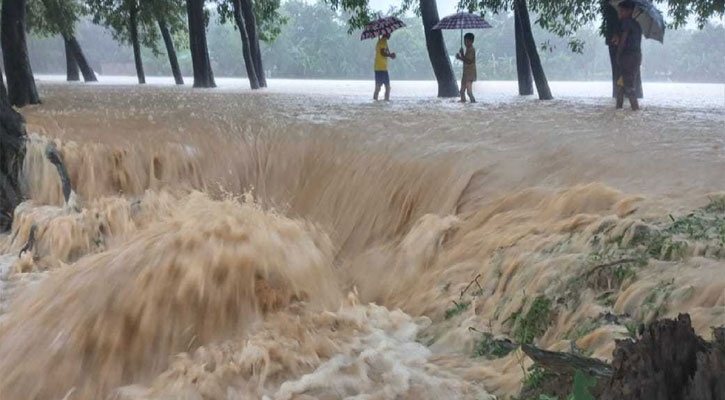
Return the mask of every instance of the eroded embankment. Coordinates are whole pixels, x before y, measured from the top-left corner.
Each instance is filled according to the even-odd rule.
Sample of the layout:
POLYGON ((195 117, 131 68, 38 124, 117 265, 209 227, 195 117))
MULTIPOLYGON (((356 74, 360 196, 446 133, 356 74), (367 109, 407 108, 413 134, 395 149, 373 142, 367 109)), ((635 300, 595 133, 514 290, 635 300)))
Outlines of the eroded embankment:
POLYGON ((12 233, 0 243, 6 267, 3 295, 12 302, 0 325, 0 390, 8 399, 49 398, 99 398, 114 393, 121 398, 190 398, 220 399, 239 396, 294 399, 368 395, 372 398, 477 398, 518 393, 528 363, 519 351, 508 353, 490 347, 492 337, 503 336, 557 350, 569 348, 572 340, 583 353, 610 359, 615 338, 628 336, 639 324, 687 310, 698 333, 707 337, 710 327, 725 323, 725 279, 722 275, 725 207, 721 196, 691 214, 663 214, 657 202, 625 194, 597 183, 560 188, 535 187, 492 193, 485 188, 487 173, 449 155, 421 159, 397 157, 387 152, 356 149, 346 138, 326 135, 285 138, 241 135, 214 143, 158 143, 147 147, 57 142, 81 202, 64 206, 56 171, 42 156, 46 139, 35 136, 29 147, 24 173, 31 200, 18 207, 12 233), (35 246, 18 259, 16 255, 28 240, 32 226, 36 226, 35 246), (227 193, 252 193, 237 199, 227 193))

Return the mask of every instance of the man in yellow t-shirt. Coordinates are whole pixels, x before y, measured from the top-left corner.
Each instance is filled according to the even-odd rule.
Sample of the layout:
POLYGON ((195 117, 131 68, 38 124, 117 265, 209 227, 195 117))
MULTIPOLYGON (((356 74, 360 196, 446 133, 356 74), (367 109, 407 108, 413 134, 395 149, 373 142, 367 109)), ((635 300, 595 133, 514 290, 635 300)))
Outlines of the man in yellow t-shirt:
POLYGON ((381 86, 385 85, 385 101, 389 101, 390 91, 390 81, 388 72, 387 61, 388 58, 395 59, 396 54, 389 51, 387 42, 390 37, 390 34, 385 34, 381 36, 376 45, 376 50, 374 67, 375 71, 375 83, 374 100, 378 100, 378 97, 381 86))

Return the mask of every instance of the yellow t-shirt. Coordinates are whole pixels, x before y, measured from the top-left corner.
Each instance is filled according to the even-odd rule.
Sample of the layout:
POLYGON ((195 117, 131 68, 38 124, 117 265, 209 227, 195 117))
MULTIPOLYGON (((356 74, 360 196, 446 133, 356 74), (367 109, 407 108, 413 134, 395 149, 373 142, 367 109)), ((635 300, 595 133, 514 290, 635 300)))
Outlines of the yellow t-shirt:
POLYGON ((381 54, 381 49, 387 49, 388 47, 386 38, 382 38, 378 40, 376 45, 375 56, 375 60, 374 67, 375 71, 388 71, 387 64, 387 58, 381 54))

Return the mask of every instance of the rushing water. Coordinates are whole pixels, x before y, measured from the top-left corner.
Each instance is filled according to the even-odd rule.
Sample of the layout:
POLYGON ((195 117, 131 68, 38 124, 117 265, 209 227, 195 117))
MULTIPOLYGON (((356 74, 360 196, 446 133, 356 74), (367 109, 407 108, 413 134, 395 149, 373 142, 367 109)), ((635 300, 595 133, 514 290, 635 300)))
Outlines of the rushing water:
POLYGON ((593 279, 588 271, 609 252, 636 251, 641 232, 722 197, 725 129, 722 85, 648 84, 642 113, 613 110, 606 83, 552 83, 557 100, 545 102, 515 97, 513 83, 479 83, 476 106, 425 97, 435 89, 431 83, 395 82, 392 103, 371 103, 369 82, 295 81, 271 80, 269 90, 249 93, 241 80, 218 80, 220 89, 201 90, 165 85, 163 79, 141 88, 117 77, 91 85, 55 83, 47 76, 40 87, 45 103, 23 109, 31 137, 23 173, 29 200, 18 207, 13 231, 0 239, 0 388, 2 399, 97 399, 112 395, 121 399, 332 399, 350 397, 361 399, 476 399, 517 394, 528 361, 518 351, 497 360, 471 357, 482 331, 515 338, 518 311, 527 310, 537 296, 545 296, 554 305, 537 345, 554 350, 568 350, 571 341, 598 358, 610 359, 615 339, 628 336, 627 323, 598 320, 607 311, 633 323, 690 311, 696 331, 707 337, 710 327, 725 323, 725 282, 722 243, 696 240, 680 254, 655 255, 623 280, 609 276, 593 279), (55 141, 69 170, 75 192, 72 204, 64 204, 57 173, 42 155, 49 140, 55 141), (34 250, 18 257, 33 224, 38 228, 34 250), (455 312, 454 302, 467 305, 455 312))

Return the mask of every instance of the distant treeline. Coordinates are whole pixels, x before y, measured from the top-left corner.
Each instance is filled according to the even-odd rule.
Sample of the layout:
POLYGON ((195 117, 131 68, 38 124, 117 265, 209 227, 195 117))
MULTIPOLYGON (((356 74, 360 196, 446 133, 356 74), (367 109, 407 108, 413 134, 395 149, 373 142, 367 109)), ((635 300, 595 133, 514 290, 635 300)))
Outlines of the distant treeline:
MULTIPOLYGON (((348 35, 347 16, 332 11, 325 4, 310 4, 296 0, 283 2, 281 13, 289 18, 279 37, 274 42, 261 45, 265 68, 271 78, 348 79, 371 79, 374 41, 359 41, 359 31, 348 35)), ((643 42, 643 78, 648 81, 725 82, 725 25, 711 23, 702 30, 671 30, 667 32, 664 45, 650 40, 643 42)), ((607 48, 596 27, 580 31, 578 37, 586 43, 582 54, 572 53, 567 46, 568 38, 560 38, 535 27, 536 40, 544 46, 541 56, 548 78, 554 80, 609 80, 611 75, 607 48)), ((490 17, 493 29, 475 31, 479 79, 496 80, 515 80, 516 76, 513 17, 506 14, 490 17)), ((77 27, 77 35, 93 68, 101 74, 134 75, 132 48, 118 44, 104 28, 82 21, 77 27)), ((390 42, 391 49, 397 52, 398 58, 390 64, 392 79, 434 79, 426 49, 421 18, 406 18, 408 27, 395 33, 390 42)), ((232 24, 221 25, 213 14, 207 34, 213 71, 218 76, 246 76, 239 36, 232 24)), ((31 63, 35 72, 65 74, 65 54, 62 40, 32 37, 30 41, 31 63)), ((148 75, 170 75, 167 57, 144 48, 144 66, 148 75)), ((180 45, 178 55, 183 75, 191 75, 191 56, 183 38, 177 38, 180 45)), ((453 55, 460 45, 460 32, 446 31, 445 36, 449 54, 453 55)), ((455 66, 458 74, 461 66, 455 66)))

